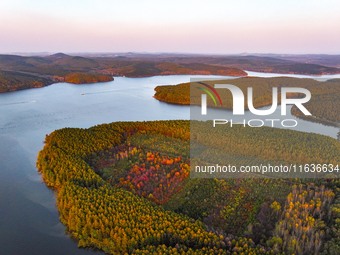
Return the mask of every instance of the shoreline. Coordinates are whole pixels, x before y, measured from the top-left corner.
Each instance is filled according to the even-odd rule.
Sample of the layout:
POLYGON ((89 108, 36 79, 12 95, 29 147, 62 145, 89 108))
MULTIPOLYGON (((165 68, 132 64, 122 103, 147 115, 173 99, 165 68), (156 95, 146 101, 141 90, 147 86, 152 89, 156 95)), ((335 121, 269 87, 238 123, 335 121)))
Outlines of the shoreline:
MULTIPOLYGON (((247 77, 262 77, 247 73, 252 72, 260 74, 268 74, 272 77, 274 77, 270 75, 279 75, 283 77, 287 76, 288 77, 297 75, 302 76, 307 76, 301 78, 312 78, 310 79, 322 78, 322 76, 333 76, 340 75, 340 73, 327 73, 315 74, 293 73, 288 73, 266 72, 262 72, 247 70, 242 70, 246 75, 232 74, 209 73, 205 72, 183 73, 163 73, 152 75, 130 75, 132 76, 126 75, 111 75, 114 81, 114 77, 138 78, 145 78, 157 76, 161 76, 184 75, 200 75, 207 76, 205 75, 218 76, 228 76, 238 78, 238 77, 242 78, 247 77)), ((15 88, 13 89, 3 90, 2 91, 0 87, 0 94, 30 89, 37 88, 42 88, 51 85, 59 83, 64 82, 76 85, 89 84, 99 83, 104 82, 109 82, 107 81, 99 81, 87 83, 71 83, 60 79, 60 77, 56 78, 52 75, 44 75, 44 77, 50 79, 51 82, 48 82, 38 86, 36 85, 29 85, 29 87, 15 88)), ((0 70, 4 72, 9 72, 29 74, 38 78, 40 78, 43 76, 37 74, 18 71, 8 71, 0 70)), ((337 78, 327 77, 327 79, 335 79, 337 78)), ((97 73, 101 75, 105 73, 97 73)), ((85 72, 85 74, 91 74, 86 72, 85 72)), ((268 76, 263 76, 264 78, 268 76)))

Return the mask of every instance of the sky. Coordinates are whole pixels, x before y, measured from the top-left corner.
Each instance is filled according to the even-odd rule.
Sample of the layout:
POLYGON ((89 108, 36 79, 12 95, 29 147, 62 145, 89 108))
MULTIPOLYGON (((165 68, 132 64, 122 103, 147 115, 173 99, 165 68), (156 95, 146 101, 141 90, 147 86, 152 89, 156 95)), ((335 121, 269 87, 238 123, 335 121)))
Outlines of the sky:
POLYGON ((279 53, 304 54, 309 53, 340 54, 340 1, 336 0, 213 0, 206 1, 192 0, 10 0, 0 0, 0 53, 23 52, 147 52, 153 53, 160 52, 218 54, 261 53, 279 53))

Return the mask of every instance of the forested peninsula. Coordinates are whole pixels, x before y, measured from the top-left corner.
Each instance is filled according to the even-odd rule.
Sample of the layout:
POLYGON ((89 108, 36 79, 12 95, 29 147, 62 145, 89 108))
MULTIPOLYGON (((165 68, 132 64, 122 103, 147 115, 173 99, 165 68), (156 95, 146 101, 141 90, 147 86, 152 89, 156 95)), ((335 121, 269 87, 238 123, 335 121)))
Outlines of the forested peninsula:
MULTIPOLYGON (((318 81, 313 79, 303 78, 277 77, 272 78, 250 77, 243 77, 230 80, 221 80, 205 81, 203 82, 213 87, 215 83, 226 84, 232 84, 238 86, 246 96, 247 94, 247 87, 253 87, 253 103, 256 108, 272 105, 272 87, 280 88, 285 87, 299 87, 306 88, 310 91, 312 96, 310 101, 303 105, 311 112, 312 116, 305 116, 297 107, 292 107, 292 114, 301 118, 334 126, 340 126, 340 79, 333 79, 325 81, 318 81)), ((195 87, 202 86, 196 82, 193 81, 190 88, 190 83, 185 83, 174 86, 156 86, 154 98, 167 103, 186 105, 192 104, 195 105, 200 105, 200 95, 203 92, 195 87)), ((231 110, 233 101, 230 93, 222 89, 218 89, 219 94, 223 99, 223 105, 215 105, 214 101, 208 97, 208 106, 213 107, 223 108, 231 110)), ((298 97, 299 95, 290 94, 290 97, 298 97)), ((247 109, 249 107, 245 105, 247 109)), ((279 101, 280 104, 280 96, 279 101)))
MULTIPOLYGON (((189 121, 153 121, 151 122, 120 122, 99 125, 88 129, 66 128, 55 131, 46 137, 44 149, 38 154, 37 165, 45 183, 56 191, 58 208, 61 222, 66 226, 69 233, 78 243, 79 247, 87 247, 100 249, 109 254, 292 254, 338 254, 339 226, 339 179, 278 179, 256 178, 230 179, 204 179, 190 178, 189 144, 190 132, 189 121)), ((319 135, 281 129, 266 128, 254 129, 239 127, 219 129, 225 135, 225 139, 221 140, 208 131, 208 123, 197 123, 199 128, 196 132, 195 141, 203 145, 216 146, 235 164, 243 164, 260 161, 264 163, 272 162, 291 163, 297 162, 304 163, 313 160, 335 164, 340 161, 340 143, 334 139, 319 135), (292 153, 292 148, 300 153, 292 153)))

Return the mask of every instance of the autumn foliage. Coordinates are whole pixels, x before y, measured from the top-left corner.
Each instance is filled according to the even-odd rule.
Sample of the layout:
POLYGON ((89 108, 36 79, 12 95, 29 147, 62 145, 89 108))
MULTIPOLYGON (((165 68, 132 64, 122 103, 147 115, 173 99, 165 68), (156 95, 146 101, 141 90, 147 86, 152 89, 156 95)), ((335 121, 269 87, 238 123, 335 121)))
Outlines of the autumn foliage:
MULTIPOLYGON (((88 129, 66 128, 54 132, 46 137, 44 149, 38 155, 37 166, 46 184, 56 190, 58 208, 61 222, 66 226, 69 234, 78 241, 79 247, 90 247, 100 249, 109 254, 288 254, 306 254, 311 251, 322 251, 322 244, 328 240, 327 249, 336 249, 335 241, 331 243, 330 234, 336 241, 336 208, 333 203, 337 183, 319 184, 298 185, 298 180, 266 179, 234 179, 226 180, 189 178, 189 146, 190 130, 188 121, 154 121, 150 122, 119 122, 95 126, 88 129)), ((263 143, 253 144, 247 150, 239 151, 237 146, 229 146, 240 156, 257 148, 264 152, 266 139, 263 143)), ((216 142, 212 137, 200 137, 200 143, 216 142)), ((283 130, 276 130, 276 136, 287 140, 283 130)), ((320 153, 318 157, 335 157, 339 154, 320 153)), ((237 142, 245 144, 254 138, 245 137, 237 142)), ((246 134, 247 130, 236 129, 233 132, 246 134)), ((288 143, 277 150, 284 151, 289 147, 288 143)), ((231 131, 229 142, 233 145, 232 135, 231 131)), ((267 139, 275 139, 268 135, 267 139)), ((332 144, 334 150, 337 145, 332 144)), ((289 132, 287 137, 292 138, 289 132)))
POLYGON ((112 81, 113 79, 113 77, 109 75, 100 74, 86 73, 69 73, 71 74, 67 74, 64 78, 65 82, 76 84, 84 84, 101 82, 105 82, 112 81))

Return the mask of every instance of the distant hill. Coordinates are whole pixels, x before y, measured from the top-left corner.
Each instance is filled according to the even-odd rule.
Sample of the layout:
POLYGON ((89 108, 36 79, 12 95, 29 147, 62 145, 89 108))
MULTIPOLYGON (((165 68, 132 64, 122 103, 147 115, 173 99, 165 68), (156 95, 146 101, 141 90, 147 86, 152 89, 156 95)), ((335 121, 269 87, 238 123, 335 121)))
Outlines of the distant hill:
POLYGON ((224 66, 212 64, 196 63, 195 60, 182 63, 170 57, 166 59, 149 58, 139 59, 139 54, 135 57, 129 55, 129 58, 124 56, 104 57, 92 57, 72 56, 62 53, 59 53, 44 57, 37 57, 31 56, 27 57, 11 55, 0 55, 0 69, 5 70, 21 71, 51 75, 64 76, 69 73, 76 72, 94 72, 114 75, 118 76, 141 77, 157 75, 184 74, 213 74, 220 75, 243 76, 247 74, 238 68, 224 66))
POLYGON ((7 71, 0 71, 0 93, 2 92, 6 92, 20 90, 31 88, 37 88, 52 84, 54 82, 53 80, 49 78, 39 77, 34 75, 17 72, 7 71))
POLYGON ((287 60, 291 60, 297 62, 304 63, 321 65, 325 66, 332 67, 340 68, 340 55, 335 55, 319 54, 315 54, 295 55, 280 55, 272 54, 269 56, 273 57, 287 60))
POLYGON ((244 55, 215 56, 211 55, 159 54, 130 54, 93 56, 73 56, 62 53, 58 53, 44 57, 32 56, 0 55, 0 70, 21 71, 42 74, 63 76, 72 72, 92 72, 133 77, 139 77, 156 75, 179 74, 210 74, 223 75, 242 76, 246 75, 243 70, 263 72, 288 73, 301 74, 310 74, 315 75, 340 73, 340 69, 335 67, 319 64, 320 62, 336 65, 340 60, 335 56, 333 57, 326 55, 323 62, 322 55, 307 57, 310 55, 301 55, 287 56, 276 55, 270 56, 244 55))
POLYGON ((49 58, 59 58, 70 57, 72 57, 68 55, 63 53, 55 53, 57 54, 53 54, 49 56, 47 57, 49 58))
MULTIPOLYGON (((213 57, 201 56, 193 57, 196 63, 203 63, 212 65, 216 65, 232 67, 244 70, 259 72, 290 74, 322 75, 323 74, 333 74, 340 73, 340 68, 311 63, 307 63, 306 58, 301 62, 293 60, 278 58, 279 57, 257 56, 252 55, 242 56, 235 55, 233 56, 217 56, 213 57)), ((178 61, 186 63, 189 60, 182 58, 174 58, 174 61, 178 61)))
MULTIPOLYGON (((188 54, 132 54, 121 54, 116 56, 116 60, 120 59, 126 62, 131 61, 167 63, 175 63, 179 65, 193 65, 202 64, 211 66, 215 66, 233 68, 244 70, 261 72, 301 74, 311 75, 332 74, 340 73, 340 57, 336 55, 291 55, 265 54, 237 55, 210 55, 188 54)), ((101 55, 102 59, 106 55, 101 55)))
MULTIPOLYGON (((39 86, 42 84, 49 84, 53 81, 57 82, 64 81, 66 77, 72 73, 85 73, 93 75, 124 76, 131 77, 145 77, 159 75, 175 75, 179 74, 196 75, 247 76, 247 73, 243 70, 274 73, 306 74, 310 75, 333 74, 340 73, 340 68, 318 64, 322 62, 322 54, 318 58, 318 63, 314 63, 316 58, 314 55, 310 58, 312 63, 308 63, 308 55, 303 57, 299 56, 291 56, 272 55, 268 56, 256 55, 229 55, 225 56, 217 55, 173 54, 139 54, 135 53, 117 54, 110 54, 75 56, 69 55, 62 53, 57 53, 49 56, 29 56, 7 55, 0 55, 0 70, 13 72, 3 76, 2 92, 39 86), (21 81, 24 73, 31 79, 36 75, 36 83, 29 82, 24 83, 20 86, 8 85, 13 83, 3 77, 11 77, 12 80, 17 72, 21 74, 16 78, 21 81)), ((336 56, 331 61, 328 55, 322 63, 338 63, 336 56)))

